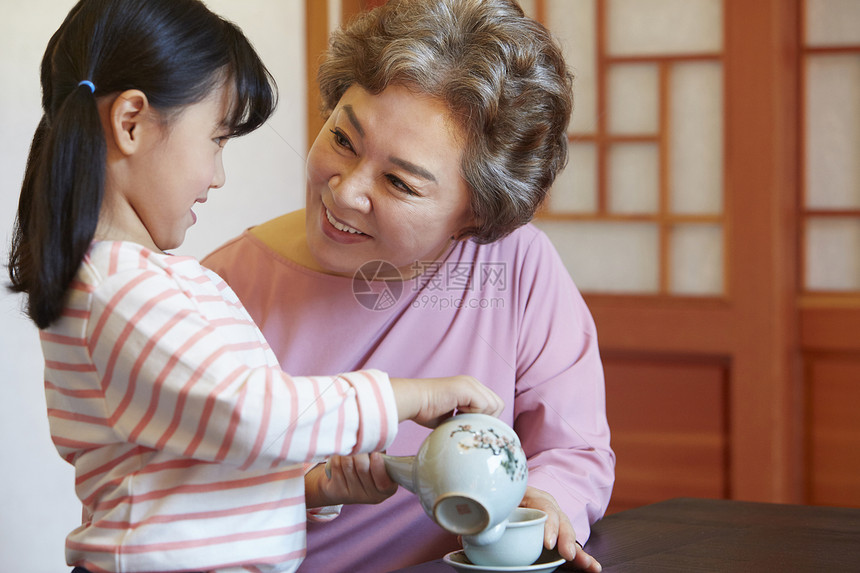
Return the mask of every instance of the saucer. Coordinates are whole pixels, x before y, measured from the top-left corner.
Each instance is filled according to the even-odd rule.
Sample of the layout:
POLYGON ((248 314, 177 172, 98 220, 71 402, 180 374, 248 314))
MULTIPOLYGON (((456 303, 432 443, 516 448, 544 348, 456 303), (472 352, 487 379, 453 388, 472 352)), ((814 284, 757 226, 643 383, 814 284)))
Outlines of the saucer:
POLYGON ((549 573, 555 570, 566 561, 554 550, 550 551, 545 549, 539 558, 533 564, 524 566, 483 566, 472 564, 461 549, 447 554, 443 557, 443 561, 461 573, 549 573))

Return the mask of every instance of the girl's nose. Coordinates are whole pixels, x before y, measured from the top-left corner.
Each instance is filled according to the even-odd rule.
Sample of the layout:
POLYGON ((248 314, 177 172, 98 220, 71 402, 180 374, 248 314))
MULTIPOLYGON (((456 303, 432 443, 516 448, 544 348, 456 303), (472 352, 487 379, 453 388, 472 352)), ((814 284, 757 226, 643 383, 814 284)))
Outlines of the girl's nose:
POLYGON ((371 207, 370 191, 372 188, 372 182, 371 178, 363 174, 358 169, 354 169, 349 171, 343 171, 330 177, 328 183, 334 201, 338 206, 362 212, 368 212, 371 207))
POLYGON ((225 172, 221 152, 217 156, 215 163, 215 172, 210 187, 214 189, 220 188, 224 185, 226 180, 226 176, 225 172))

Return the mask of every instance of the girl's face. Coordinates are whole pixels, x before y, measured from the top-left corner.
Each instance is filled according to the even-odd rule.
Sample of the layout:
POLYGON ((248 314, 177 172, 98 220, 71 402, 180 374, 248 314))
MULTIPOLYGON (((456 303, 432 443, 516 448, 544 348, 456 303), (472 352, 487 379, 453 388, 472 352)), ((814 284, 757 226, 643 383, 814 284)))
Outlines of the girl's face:
POLYGON ((148 118, 142 119, 139 126, 140 146, 128 158, 122 170, 119 185, 112 185, 108 176, 106 203, 109 207, 110 231, 109 238, 131 240, 162 251, 178 247, 184 241, 185 233, 196 221, 196 216, 192 210, 196 203, 205 203, 210 189, 221 187, 225 180, 222 158, 222 152, 229 130, 225 123, 231 100, 231 91, 223 86, 203 101, 189 105, 165 123, 150 109, 148 118))
POLYGON ((307 161, 307 198, 306 225, 308 246, 316 261, 327 271, 340 274, 351 274, 368 261, 383 260, 393 264, 406 278, 416 275, 416 262, 436 260, 448 245, 470 222, 469 191, 460 171, 463 146, 456 127, 444 105, 437 100, 413 93, 401 86, 390 86, 378 95, 372 95, 359 86, 351 86, 344 94, 310 149, 307 161))

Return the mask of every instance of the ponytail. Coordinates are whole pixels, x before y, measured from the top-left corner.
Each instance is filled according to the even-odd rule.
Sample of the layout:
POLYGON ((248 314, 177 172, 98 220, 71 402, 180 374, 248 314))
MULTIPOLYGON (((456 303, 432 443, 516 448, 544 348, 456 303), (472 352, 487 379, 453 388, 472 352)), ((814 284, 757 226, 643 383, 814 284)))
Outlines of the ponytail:
POLYGON ((10 261, 10 275, 13 291, 29 293, 27 313, 39 328, 45 328, 60 317, 68 289, 94 237, 104 191, 106 145, 94 93, 85 85, 78 85, 61 105, 49 127, 44 117, 38 128, 32 144, 18 211, 18 218, 10 261))
POLYGON ((41 70, 43 116, 32 140, 13 233, 8 269, 13 292, 28 294, 27 313, 39 328, 46 328, 61 318, 67 292, 95 236, 104 193, 107 148, 96 97, 132 89, 144 91, 153 107, 170 117, 169 112, 203 100, 224 77, 235 83, 237 98, 229 120, 233 136, 247 133, 262 125, 275 110, 277 95, 273 79, 244 35, 235 26, 209 11, 200 0, 80 0, 48 43, 41 70))

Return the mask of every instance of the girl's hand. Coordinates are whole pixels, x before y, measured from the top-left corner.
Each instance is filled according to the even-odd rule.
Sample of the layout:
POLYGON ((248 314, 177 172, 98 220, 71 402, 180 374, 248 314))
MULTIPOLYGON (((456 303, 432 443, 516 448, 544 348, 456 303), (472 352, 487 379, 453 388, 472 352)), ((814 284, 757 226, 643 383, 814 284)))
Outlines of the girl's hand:
POLYGON ((563 512, 552 495, 544 491, 528 486, 520 506, 539 509, 547 513, 548 517, 545 524, 544 539, 544 545, 548 550, 557 547, 558 554, 568 562, 561 567, 591 573, 599 573, 602 569, 601 565, 592 557, 584 551, 576 541, 576 535, 570 520, 563 512))
POLYGON ((377 504, 394 494, 399 486, 388 477, 381 455, 377 451, 370 454, 360 454, 353 456, 332 456, 326 464, 319 464, 305 475, 306 490, 306 502, 309 507, 346 504, 377 504))
POLYGON ((454 376, 445 378, 413 379, 392 378, 391 382, 397 404, 399 421, 411 419, 420 424, 431 428, 435 427, 453 414, 455 409, 462 413, 481 413, 498 416, 504 408, 504 403, 498 395, 471 376, 454 376))

